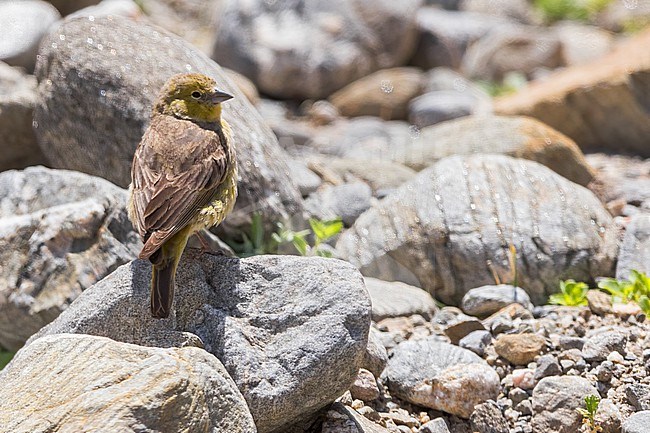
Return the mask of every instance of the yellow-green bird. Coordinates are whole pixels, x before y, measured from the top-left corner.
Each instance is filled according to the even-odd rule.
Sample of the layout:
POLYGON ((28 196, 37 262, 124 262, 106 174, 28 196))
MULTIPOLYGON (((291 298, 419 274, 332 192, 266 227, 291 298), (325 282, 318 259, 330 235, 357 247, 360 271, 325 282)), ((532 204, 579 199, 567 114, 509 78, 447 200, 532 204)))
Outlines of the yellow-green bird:
POLYGON ((154 106, 150 124, 136 150, 132 165, 132 182, 130 188, 129 215, 144 244, 138 258, 147 259, 153 264, 151 287, 151 313, 154 318, 167 318, 172 308, 176 269, 189 237, 198 231, 221 223, 234 206, 237 194, 237 165, 229 126, 221 117, 221 104, 233 97, 218 89, 214 80, 205 75, 193 73, 173 76, 163 87, 154 106))

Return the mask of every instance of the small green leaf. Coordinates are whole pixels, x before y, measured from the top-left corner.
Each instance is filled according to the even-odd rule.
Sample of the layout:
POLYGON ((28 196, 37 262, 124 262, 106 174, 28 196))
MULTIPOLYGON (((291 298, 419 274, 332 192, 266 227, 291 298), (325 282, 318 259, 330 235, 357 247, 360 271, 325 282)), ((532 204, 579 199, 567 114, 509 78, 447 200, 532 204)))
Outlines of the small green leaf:
POLYGON ((340 232, 343 228, 343 224, 340 218, 332 220, 325 220, 323 221, 312 218, 309 218, 309 223, 315 235, 320 242, 325 241, 331 238, 340 232))
POLYGON ((292 243, 296 249, 302 256, 306 256, 309 246, 305 238, 300 236, 294 236, 292 243))
POLYGON ((650 315, 650 299, 648 296, 644 295, 639 298, 638 303, 639 306, 646 315, 650 315))

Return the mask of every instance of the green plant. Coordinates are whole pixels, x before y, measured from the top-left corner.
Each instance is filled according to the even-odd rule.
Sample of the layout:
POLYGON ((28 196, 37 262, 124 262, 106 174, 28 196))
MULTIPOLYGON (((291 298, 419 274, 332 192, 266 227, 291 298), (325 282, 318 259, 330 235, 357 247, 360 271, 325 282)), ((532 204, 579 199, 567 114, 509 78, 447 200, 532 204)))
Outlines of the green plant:
POLYGON ((543 14, 546 21, 551 22, 562 20, 573 20, 586 21, 590 19, 599 12, 605 9, 612 0, 534 0, 535 7, 543 14))
POLYGON ((613 302, 622 302, 620 303, 636 302, 644 312, 645 314, 650 315, 650 278, 644 273, 635 270, 631 270, 629 280, 619 280, 612 278, 603 278, 598 283, 598 287, 610 294, 612 297, 613 302))
POLYGON ((480 80, 475 83, 491 96, 494 97, 502 96, 515 93, 527 84, 526 76, 520 72, 513 71, 506 74, 501 82, 495 81, 480 80))
POLYGON ((603 430, 601 427, 597 425, 597 420, 596 422, 595 417, 600 401, 600 397, 595 395, 589 395, 584 398, 585 408, 580 408, 576 410, 583 416, 583 424, 587 426, 589 433, 597 433, 603 430))
POLYGON ((0 349, 0 370, 2 370, 11 360, 15 354, 16 353, 10 352, 8 352, 0 349))
POLYGON ((248 233, 242 233, 242 241, 240 242, 230 239, 226 239, 225 241, 239 257, 247 257, 255 255, 274 253, 274 245, 270 243, 267 237, 261 213, 257 212, 251 215, 251 225, 248 233))
POLYGON ((303 256, 314 255, 325 257, 332 257, 331 251, 323 248, 323 243, 337 235, 343 229, 343 224, 340 218, 329 220, 321 220, 310 218, 309 222, 311 230, 304 230, 297 232, 288 229, 281 223, 278 224, 278 231, 271 236, 277 245, 288 244, 292 244, 297 251, 303 256), (308 235, 313 235, 314 244, 310 246, 307 240, 308 235))
POLYGON ((580 306, 587 305, 586 295, 589 287, 585 282, 577 282, 572 279, 560 282, 560 293, 554 294, 550 296, 549 301, 551 304, 567 306, 580 306))

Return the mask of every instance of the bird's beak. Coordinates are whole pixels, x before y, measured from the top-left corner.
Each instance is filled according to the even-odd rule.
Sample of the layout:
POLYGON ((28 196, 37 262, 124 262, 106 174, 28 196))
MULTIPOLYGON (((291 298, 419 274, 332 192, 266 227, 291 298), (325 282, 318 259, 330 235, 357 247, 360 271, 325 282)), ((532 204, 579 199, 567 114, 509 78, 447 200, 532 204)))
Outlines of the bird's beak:
POLYGON ((210 96, 210 100, 214 103, 220 103, 224 102, 233 98, 233 96, 214 87, 213 92, 210 96))

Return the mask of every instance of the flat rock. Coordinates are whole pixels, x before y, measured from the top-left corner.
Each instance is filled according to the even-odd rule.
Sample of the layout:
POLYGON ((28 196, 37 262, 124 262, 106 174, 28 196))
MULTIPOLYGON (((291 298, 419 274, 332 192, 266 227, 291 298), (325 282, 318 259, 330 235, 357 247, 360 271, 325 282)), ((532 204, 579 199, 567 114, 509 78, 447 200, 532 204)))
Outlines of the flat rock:
POLYGON ((364 275, 387 280, 397 280, 423 287, 444 303, 458 305, 466 292, 473 288, 493 283, 495 274, 505 281, 513 277, 508 263, 511 241, 517 251, 518 283, 526 288, 533 302, 545 302, 549 294, 556 292, 560 281, 570 278, 586 282, 597 276, 612 274, 617 248, 618 229, 612 218, 592 192, 565 179, 538 163, 497 155, 472 155, 446 158, 420 173, 360 216, 351 229, 340 235, 336 248, 341 256, 357 266, 364 275), (572 203, 582 203, 576 208, 572 203))
POLYGON ((161 29, 121 17, 69 18, 45 38, 36 71, 40 101, 35 110, 36 132, 42 150, 54 167, 72 169, 103 177, 123 187, 129 185, 132 156, 149 120, 152 104, 162 86, 171 75, 190 71, 203 73, 213 77, 224 90, 234 95, 234 99, 225 103, 223 117, 232 127, 239 168, 239 194, 235 210, 221 226, 222 231, 232 230, 236 235, 250 223, 251 209, 256 209, 268 223, 285 220, 301 213, 301 197, 285 163, 287 156, 259 115, 239 89, 216 64, 183 40, 161 29))
POLYGON ((515 288, 513 285, 501 284, 499 285, 491 285, 479 287, 469 290, 462 299, 461 307, 464 312, 469 315, 481 317, 486 317, 513 303, 518 303, 528 310, 532 310, 533 306, 527 293, 520 287, 515 288))
POLYGON ((630 270, 636 270, 650 275, 650 214, 646 213, 642 213, 632 217, 626 228, 618 259, 616 270, 616 279, 626 279, 630 278, 630 270))
POLYGON ((166 432, 195 431, 222 431, 252 433, 257 431, 243 397, 219 360, 204 350, 193 347, 164 349, 138 346, 114 341, 108 338, 83 335, 62 334, 46 336, 25 347, 0 374, 3 385, 0 391, 0 424, 3 430, 15 433, 29 433, 45 431, 79 432, 105 431, 108 426, 113 431, 162 431, 166 432))
POLYGON ((583 149, 607 149, 618 153, 625 152, 646 157, 650 157, 650 149, 647 145, 647 138, 650 134, 650 119, 648 103, 650 52, 647 47, 650 43, 650 30, 645 30, 627 40, 606 56, 586 64, 567 68, 541 80, 534 82, 515 94, 498 98, 495 102, 495 112, 506 115, 527 115, 536 118, 572 138, 583 149))
POLYGON ((498 375, 477 355, 467 350, 431 338, 415 341, 411 340, 400 344, 393 350, 393 354, 383 375, 387 382, 392 394, 412 403, 453 414, 468 419, 475 405, 491 399, 496 399, 500 388, 498 375))
POLYGON ((434 300, 429 293, 420 288, 399 282, 390 282, 376 279, 367 276, 364 280, 372 302, 372 319, 377 322, 389 317, 405 317, 418 314, 428 319, 432 317, 438 309, 434 300))
POLYGON ((496 353, 510 362, 515 365, 526 365, 534 360, 536 356, 540 355, 546 346, 546 341, 544 337, 534 334, 501 334, 497 336, 494 346, 496 353))
POLYGON ((141 244, 128 219, 126 210, 127 192, 105 180, 80 173, 36 167, 31 167, 21 171, 7 171, 0 174, 0 303, 0 346, 12 350, 20 348, 30 336, 57 317, 83 291, 123 264, 135 258, 141 248, 141 244))
MULTIPOLYGON (((174 312, 169 320, 158 320, 150 317, 149 306, 150 263, 138 260, 123 266, 84 293, 55 321, 33 338, 32 342, 45 335, 73 332, 104 336, 123 342, 144 344, 160 335, 182 331, 198 335, 207 351, 215 355, 224 365, 244 396, 260 432, 282 432, 285 426, 309 417, 344 393, 353 381, 364 360, 370 323, 370 303, 360 275, 352 266, 340 260, 289 256, 258 256, 240 260, 209 255, 190 250, 185 252, 178 269, 174 312)), ((165 339, 160 337, 155 345, 165 344, 165 339)))
POLYGON ((421 128, 450 120, 475 114, 484 114, 492 112, 490 97, 480 97, 469 92, 450 90, 444 90, 442 91, 431 91, 415 98, 409 103, 409 122, 421 128))
POLYGON ((388 68, 406 63, 416 45, 415 14, 422 0, 410 0, 397 3, 387 0, 368 3, 362 0, 338 0, 331 3, 309 0, 301 2, 299 8, 294 1, 282 0, 271 2, 256 0, 244 4, 236 0, 225 0, 222 6, 212 57, 222 65, 237 71, 250 78, 263 93, 283 99, 323 98, 353 81, 379 69, 388 68))
POLYGON ((579 431, 582 421, 582 415, 575 409, 584 408, 584 398, 589 395, 599 395, 597 390, 584 378, 572 376, 554 376, 542 379, 534 389, 532 398, 533 410, 532 426, 534 431, 564 433, 574 433, 579 431))

